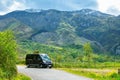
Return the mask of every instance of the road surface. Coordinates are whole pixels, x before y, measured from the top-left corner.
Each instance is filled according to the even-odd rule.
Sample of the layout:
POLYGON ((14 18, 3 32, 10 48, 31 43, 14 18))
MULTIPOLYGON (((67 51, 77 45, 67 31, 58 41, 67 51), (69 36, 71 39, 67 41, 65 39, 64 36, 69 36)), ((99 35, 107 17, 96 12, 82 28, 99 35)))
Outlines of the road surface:
POLYGON ((91 79, 80 76, 75 75, 62 71, 54 69, 49 69, 35 68, 27 68, 24 66, 17 66, 18 70, 18 72, 22 73, 29 76, 29 78, 30 76, 32 80, 93 80, 91 79))

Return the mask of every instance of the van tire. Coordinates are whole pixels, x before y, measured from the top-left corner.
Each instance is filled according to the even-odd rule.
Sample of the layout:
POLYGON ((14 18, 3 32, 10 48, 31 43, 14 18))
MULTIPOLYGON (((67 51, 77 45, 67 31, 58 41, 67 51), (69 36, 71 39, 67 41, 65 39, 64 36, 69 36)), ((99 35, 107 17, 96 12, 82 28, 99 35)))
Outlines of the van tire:
POLYGON ((53 68, 51 67, 53 66, 49 67, 49 68, 53 68))
POLYGON ((43 68, 43 65, 41 64, 40 63, 39 68, 43 68))

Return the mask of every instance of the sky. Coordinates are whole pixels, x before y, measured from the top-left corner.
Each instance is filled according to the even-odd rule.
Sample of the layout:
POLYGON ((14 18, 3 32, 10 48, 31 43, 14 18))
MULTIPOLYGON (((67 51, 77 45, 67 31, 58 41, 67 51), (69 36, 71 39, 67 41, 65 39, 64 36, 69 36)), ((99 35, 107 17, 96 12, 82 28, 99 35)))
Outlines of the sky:
POLYGON ((120 0, 1 0, 0 3, 0 15, 3 15, 15 10, 19 10, 32 9, 41 9, 45 10, 50 9, 55 9, 63 11, 71 11, 76 10, 87 9, 91 9, 101 11, 101 12, 110 14, 118 16, 116 15, 120 15, 120 0))

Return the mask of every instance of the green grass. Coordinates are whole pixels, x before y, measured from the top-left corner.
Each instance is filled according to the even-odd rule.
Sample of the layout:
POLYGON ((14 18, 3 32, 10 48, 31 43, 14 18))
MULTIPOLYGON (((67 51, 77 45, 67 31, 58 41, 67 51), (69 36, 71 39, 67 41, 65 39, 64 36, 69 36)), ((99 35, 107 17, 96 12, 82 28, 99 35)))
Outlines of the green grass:
MULTIPOLYGON (((30 77, 27 76, 23 74, 19 73, 20 74, 16 74, 18 75, 10 80, 31 80, 30 77)), ((1 78, 0 79, 1 80, 9 80, 11 79, 7 79, 3 77, 1 78)))
POLYGON ((27 76, 19 73, 15 79, 13 80, 31 80, 30 77, 27 76))
POLYGON ((77 62, 79 61, 75 62, 69 62, 65 61, 67 62, 54 62, 54 67, 59 68, 97 68, 97 69, 101 68, 99 69, 104 68, 110 68, 108 69, 112 68, 116 69, 120 67, 120 62, 95 62, 97 63, 91 62, 92 63, 84 62, 77 62))
POLYGON ((86 69, 76 68, 78 69, 70 68, 60 68, 60 70, 63 70, 70 73, 78 75, 83 76, 90 78, 92 78, 94 80, 120 80, 120 75, 117 74, 116 70, 112 69, 114 70, 108 69, 110 70, 102 69, 86 69))

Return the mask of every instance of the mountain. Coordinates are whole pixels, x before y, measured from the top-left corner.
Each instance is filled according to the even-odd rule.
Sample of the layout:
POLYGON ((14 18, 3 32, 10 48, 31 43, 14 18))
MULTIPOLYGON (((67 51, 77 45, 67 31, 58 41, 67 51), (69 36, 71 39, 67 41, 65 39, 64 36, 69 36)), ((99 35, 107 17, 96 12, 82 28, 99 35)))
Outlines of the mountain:
MULTIPOLYGON (((21 41, 26 40, 30 40, 36 42, 38 42, 43 44, 58 45, 56 46, 82 45, 87 42, 90 42, 92 45, 95 51, 98 52, 105 51, 112 52, 113 49, 115 45, 120 43, 120 16, 115 16, 97 11, 89 9, 84 9, 77 11, 60 11, 52 9, 47 10, 33 9, 29 9, 21 11, 17 10, 2 16, 0 16, 0 31, 1 31, 9 29, 15 31, 17 39, 21 41)), ((114 50, 113 53, 115 53, 114 50)))

